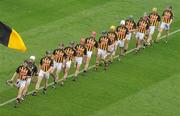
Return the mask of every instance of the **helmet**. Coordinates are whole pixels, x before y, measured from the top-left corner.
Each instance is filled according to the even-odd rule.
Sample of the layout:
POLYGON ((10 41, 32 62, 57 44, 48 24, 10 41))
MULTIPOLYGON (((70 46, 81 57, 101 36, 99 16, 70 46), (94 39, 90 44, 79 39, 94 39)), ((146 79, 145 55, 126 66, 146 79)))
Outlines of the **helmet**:
POLYGON ((107 31, 104 30, 100 33, 104 36, 108 35, 107 34, 107 31))
POLYGON ((46 51, 45 55, 48 56, 52 55, 51 54, 51 51, 46 51))
POLYGON ((152 10, 154 12, 158 11, 156 10, 158 9, 154 7, 152 10))
POLYGON ((128 18, 129 19, 133 19, 133 15, 129 15, 128 18))
POLYGON ((111 30, 115 30, 117 28, 113 25, 111 26, 110 27, 111 30))
POLYGON ((120 25, 125 25, 125 20, 121 20, 120 25))
POLYGON ((91 34, 91 36, 95 37, 96 36, 96 32, 94 31, 92 31, 91 34))
POLYGON ((30 56, 30 58, 29 59, 33 61, 35 61, 35 56, 30 56))

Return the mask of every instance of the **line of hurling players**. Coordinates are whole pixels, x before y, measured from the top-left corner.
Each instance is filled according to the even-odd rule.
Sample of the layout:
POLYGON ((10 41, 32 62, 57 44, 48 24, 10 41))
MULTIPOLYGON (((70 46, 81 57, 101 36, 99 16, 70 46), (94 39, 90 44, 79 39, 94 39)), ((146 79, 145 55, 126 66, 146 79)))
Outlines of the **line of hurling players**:
POLYGON ((120 25, 116 27, 115 26, 111 26, 109 31, 103 31, 97 42, 96 38, 96 32, 93 31, 89 37, 85 38, 81 38, 79 43, 75 44, 74 42, 70 42, 66 48, 64 44, 60 44, 53 52, 47 51, 44 57, 40 61, 39 69, 35 63, 35 56, 31 56, 29 59, 24 61, 22 65, 17 68, 12 78, 6 82, 9 85, 16 85, 19 89, 16 101, 16 105, 23 101, 28 92, 28 88, 30 84, 33 77, 37 77, 33 79, 36 83, 35 90, 32 95, 37 96, 39 92, 41 83, 43 79, 45 80, 44 85, 43 92, 45 95, 48 85, 48 81, 50 76, 52 76, 54 81, 53 88, 59 83, 62 87, 68 76, 72 63, 75 65, 75 72, 73 76, 73 81, 76 81, 80 70, 81 65, 83 64, 83 72, 86 73, 88 69, 93 53, 96 57, 95 68, 96 71, 102 61, 104 64, 104 69, 107 70, 109 65, 112 63, 115 57, 115 54, 119 54, 118 58, 119 62, 125 55, 128 48, 129 43, 131 40, 133 34, 135 35, 136 41, 135 53, 139 53, 141 49, 146 47, 152 45, 153 42, 159 42, 162 32, 165 31, 166 35, 165 41, 167 44, 167 39, 169 34, 169 30, 173 19, 172 7, 168 6, 163 12, 162 17, 160 17, 157 11, 157 8, 153 8, 151 13, 147 14, 146 12, 139 20, 136 24, 132 16, 130 16, 125 20, 121 20, 120 25), (157 38, 153 39, 153 34, 158 27, 158 32, 157 38), (59 77, 61 72, 63 72, 63 77, 59 77))

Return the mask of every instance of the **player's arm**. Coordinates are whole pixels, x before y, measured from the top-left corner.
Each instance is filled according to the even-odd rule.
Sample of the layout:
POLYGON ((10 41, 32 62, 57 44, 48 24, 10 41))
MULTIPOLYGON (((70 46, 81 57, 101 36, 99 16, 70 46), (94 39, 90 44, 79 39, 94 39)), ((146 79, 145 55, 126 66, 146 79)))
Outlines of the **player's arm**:
POLYGON ((49 70, 47 72, 51 73, 53 70, 53 60, 51 58, 50 66, 49 70))

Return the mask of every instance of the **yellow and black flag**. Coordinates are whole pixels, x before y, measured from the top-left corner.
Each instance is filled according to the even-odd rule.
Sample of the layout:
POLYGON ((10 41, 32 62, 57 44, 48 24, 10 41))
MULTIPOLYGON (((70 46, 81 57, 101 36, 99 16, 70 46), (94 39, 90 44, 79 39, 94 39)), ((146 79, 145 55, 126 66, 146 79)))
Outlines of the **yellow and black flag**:
POLYGON ((15 49, 18 50, 23 51, 23 52, 27 50, 27 49, 22 39, 18 33, 13 29, 12 29, 8 26, 4 24, 0 21, 0 44, 2 44, 9 48, 15 49))

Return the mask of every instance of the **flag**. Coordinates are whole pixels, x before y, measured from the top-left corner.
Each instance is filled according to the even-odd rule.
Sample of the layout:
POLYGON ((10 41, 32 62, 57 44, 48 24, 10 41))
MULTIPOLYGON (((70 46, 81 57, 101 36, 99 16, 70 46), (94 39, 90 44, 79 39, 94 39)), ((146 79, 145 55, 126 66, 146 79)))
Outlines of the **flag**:
POLYGON ((18 33, 13 29, 12 29, 8 26, 4 24, 0 21, 0 44, 2 44, 7 47, 10 48, 15 49, 20 51, 24 51, 23 52, 27 50, 27 49, 22 39, 18 33))

